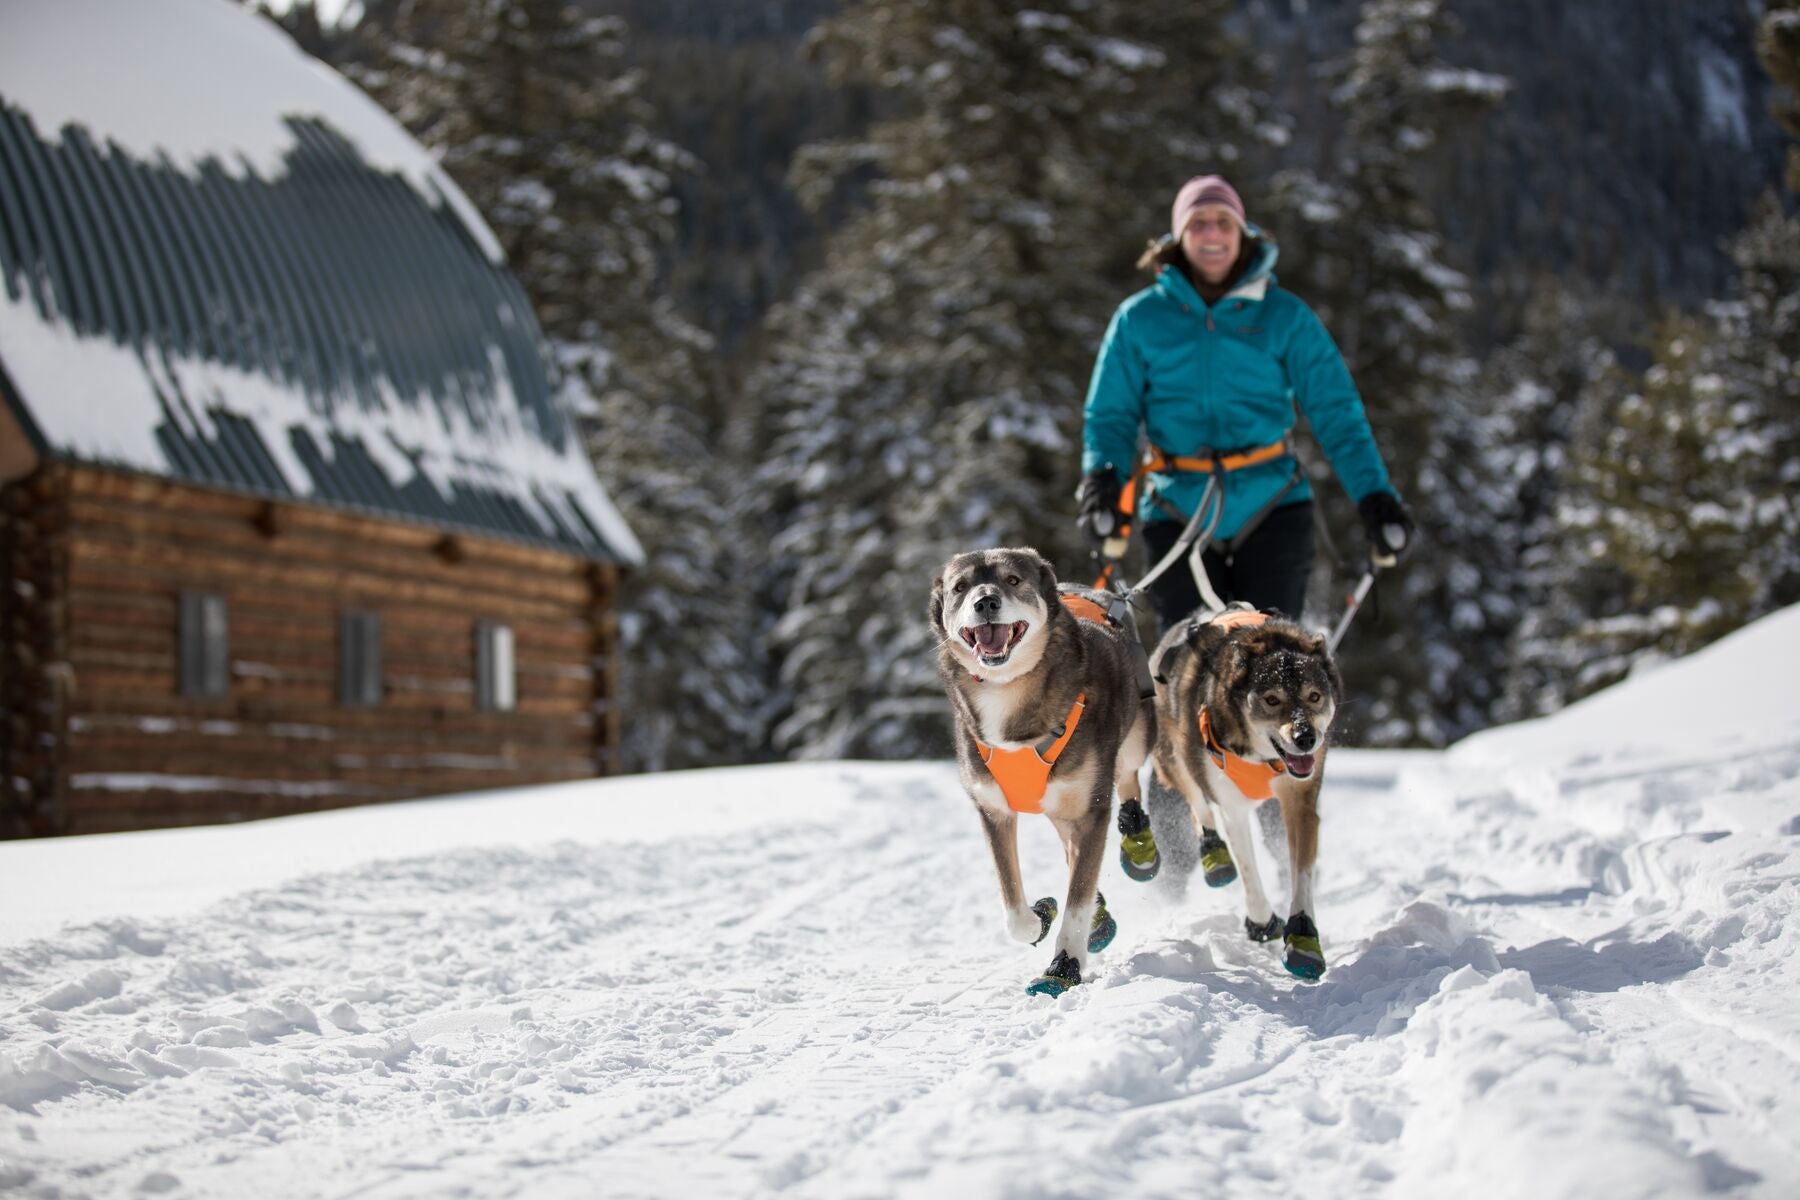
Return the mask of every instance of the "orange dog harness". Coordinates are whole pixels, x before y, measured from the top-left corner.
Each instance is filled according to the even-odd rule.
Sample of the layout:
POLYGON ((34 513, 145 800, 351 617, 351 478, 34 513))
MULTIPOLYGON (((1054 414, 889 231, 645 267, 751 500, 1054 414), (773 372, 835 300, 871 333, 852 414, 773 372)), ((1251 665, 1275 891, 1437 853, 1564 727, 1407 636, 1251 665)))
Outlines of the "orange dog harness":
POLYGON ((1041 813, 1051 770, 1077 728, 1084 710, 1085 693, 1079 695, 1062 725, 1038 745, 1009 750, 975 742, 983 761, 999 785, 1012 812, 1041 813))
MULTIPOLYGON (((1085 693, 1080 693, 1063 723, 1040 744, 1011 750, 998 748, 976 741, 982 760, 1000 787, 1012 812, 1040 813, 1052 768, 1078 726, 1085 707, 1085 693)), ((1078 618, 1108 624, 1107 614, 1100 604, 1083 596, 1068 594, 1059 597, 1065 608, 1078 618)))
MULTIPOLYGON (((1286 765, 1280 761, 1264 762, 1250 759, 1225 750, 1213 733, 1208 709, 1202 705, 1198 717, 1198 725, 1203 743, 1214 762, 1246 799, 1258 802, 1272 798, 1274 794, 1272 786, 1274 779, 1286 773, 1286 765)), ((1268 615, 1259 611, 1239 609, 1222 612, 1208 622, 1226 630, 1266 623, 1268 615)))
POLYGON ((1272 798, 1274 794, 1272 784, 1274 779, 1287 773, 1285 764, 1279 761, 1259 762, 1225 750, 1216 740, 1211 727, 1208 709, 1201 707, 1198 720, 1199 730, 1209 756, 1246 799, 1258 802, 1272 798))

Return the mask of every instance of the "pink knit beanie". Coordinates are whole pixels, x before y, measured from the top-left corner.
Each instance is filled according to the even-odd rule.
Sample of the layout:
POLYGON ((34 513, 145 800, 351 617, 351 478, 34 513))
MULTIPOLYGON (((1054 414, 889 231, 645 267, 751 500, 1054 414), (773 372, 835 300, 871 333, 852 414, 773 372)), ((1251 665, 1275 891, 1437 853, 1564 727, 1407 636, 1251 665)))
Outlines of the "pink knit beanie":
POLYGON ((1180 189, 1172 207, 1171 218, 1171 233, 1178 240, 1182 237, 1186 224, 1194 211, 1205 206, 1214 205, 1225 207, 1234 215, 1243 229, 1248 232, 1249 225, 1243 203, 1235 189, 1219 175, 1201 175, 1188 180, 1180 189))

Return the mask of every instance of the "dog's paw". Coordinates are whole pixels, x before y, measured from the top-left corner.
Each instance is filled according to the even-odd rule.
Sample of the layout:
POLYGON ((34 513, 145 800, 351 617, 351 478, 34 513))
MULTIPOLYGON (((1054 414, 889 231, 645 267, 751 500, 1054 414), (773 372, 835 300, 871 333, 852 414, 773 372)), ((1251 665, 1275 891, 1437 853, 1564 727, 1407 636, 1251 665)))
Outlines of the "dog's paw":
POLYGON ((1203 831, 1200 844, 1201 863, 1205 882, 1215 888, 1227 886, 1238 878, 1238 872, 1227 845, 1215 830, 1208 829, 1203 831))
POLYGON ((1326 965, 1315 924, 1307 913, 1294 913, 1287 923, 1284 939, 1286 950, 1284 966, 1290 973, 1303 980, 1315 981, 1325 973, 1326 965))
POLYGON ((1089 953, 1098 953, 1111 943, 1117 932, 1117 924, 1106 908, 1103 894, 1099 894, 1097 907, 1093 919, 1087 946, 1089 953))
POLYGON ((1129 800, 1121 804, 1116 822, 1121 835, 1119 855, 1122 872, 1133 881, 1146 882, 1157 876, 1160 866, 1160 857, 1147 814, 1138 800, 1129 800))
POLYGON ((1031 945, 1037 945, 1047 936, 1058 914, 1058 903, 1053 897, 1044 897, 1035 902, 1030 908, 1010 912, 1008 919, 1008 932, 1014 940, 1031 945))
POLYGON ((1082 980, 1080 964, 1067 953, 1059 951, 1046 971, 1026 987, 1027 994, 1037 994, 1055 997, 1080 984, 1082 980))
POLYGON ((1287 924, 1277 915, 1272 915, 1266 923, 1259 924, 1246 917, 1245 922, 1246 933, 1249 939, 1255 942, 1267 942, 1283 937, 1287 924))

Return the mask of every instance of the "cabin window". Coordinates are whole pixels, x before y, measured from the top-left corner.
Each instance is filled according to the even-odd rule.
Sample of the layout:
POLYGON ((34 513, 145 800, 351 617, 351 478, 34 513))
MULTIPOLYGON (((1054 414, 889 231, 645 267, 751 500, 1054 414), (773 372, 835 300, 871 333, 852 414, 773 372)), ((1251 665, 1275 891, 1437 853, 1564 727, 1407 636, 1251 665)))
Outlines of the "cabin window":
POLYGON ((348 707, 376 707, 382 699, 381 624, 379 615, 371 612, 345 611, 340 616, 339 649, 340 703, 348 707))
POLYGON ((179 598, 178 667, 178 686, 180 695, 196 697, 217 697, 226 695, 228 687, 228 625, 225 598, 219 594, 194 591, 182 591, 179 598))
POLYGON ((513 630, 508 625, 481 620, 476 626, 476 664, 478 705, 482 711, 512 712, 516 706, 516 679, 513 630))

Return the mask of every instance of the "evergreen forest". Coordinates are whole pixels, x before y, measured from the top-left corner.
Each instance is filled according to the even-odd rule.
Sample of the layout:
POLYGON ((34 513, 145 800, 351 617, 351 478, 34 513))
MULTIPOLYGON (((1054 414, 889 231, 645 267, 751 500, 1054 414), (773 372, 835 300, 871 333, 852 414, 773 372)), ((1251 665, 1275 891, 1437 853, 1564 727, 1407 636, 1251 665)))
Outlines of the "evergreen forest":
MULTIPOLYGON (((1113 308, 1150 280, 1133 265, 1190 175, 1223 173, 1280 246, 1279 282, 1311 305, 1341 349, 1419 538, 1358 617, 1339 654, 1352 709, 1339 727, 1357 745, 1441 746, 1481 727, 1552 711, 1649 663, 1693 649, 1800 597, 1800 0, 1590 0, 1196 0, 1166 5, 1110 0, 772 0, 754 5, 683 0, 369 0, 330 24, 307 2, 272 14, 303 47, 352 78, 431 149, 491 224, 536 309, 564 392, 604 480, 650 554, 623 602, 628 754, 639 771, 793 758, 944 756, 950 741, 925 608, 931 574, 954 552, 993 545, 1036 545, 1072 580, 1095 570, 1075 525, 1083 398, 1113 308)), ((1309 593, 1308 623, 1329 625, 1367 554, 1354 508, 1316 448, 1303 456, 1328 525, 1309 593)))

